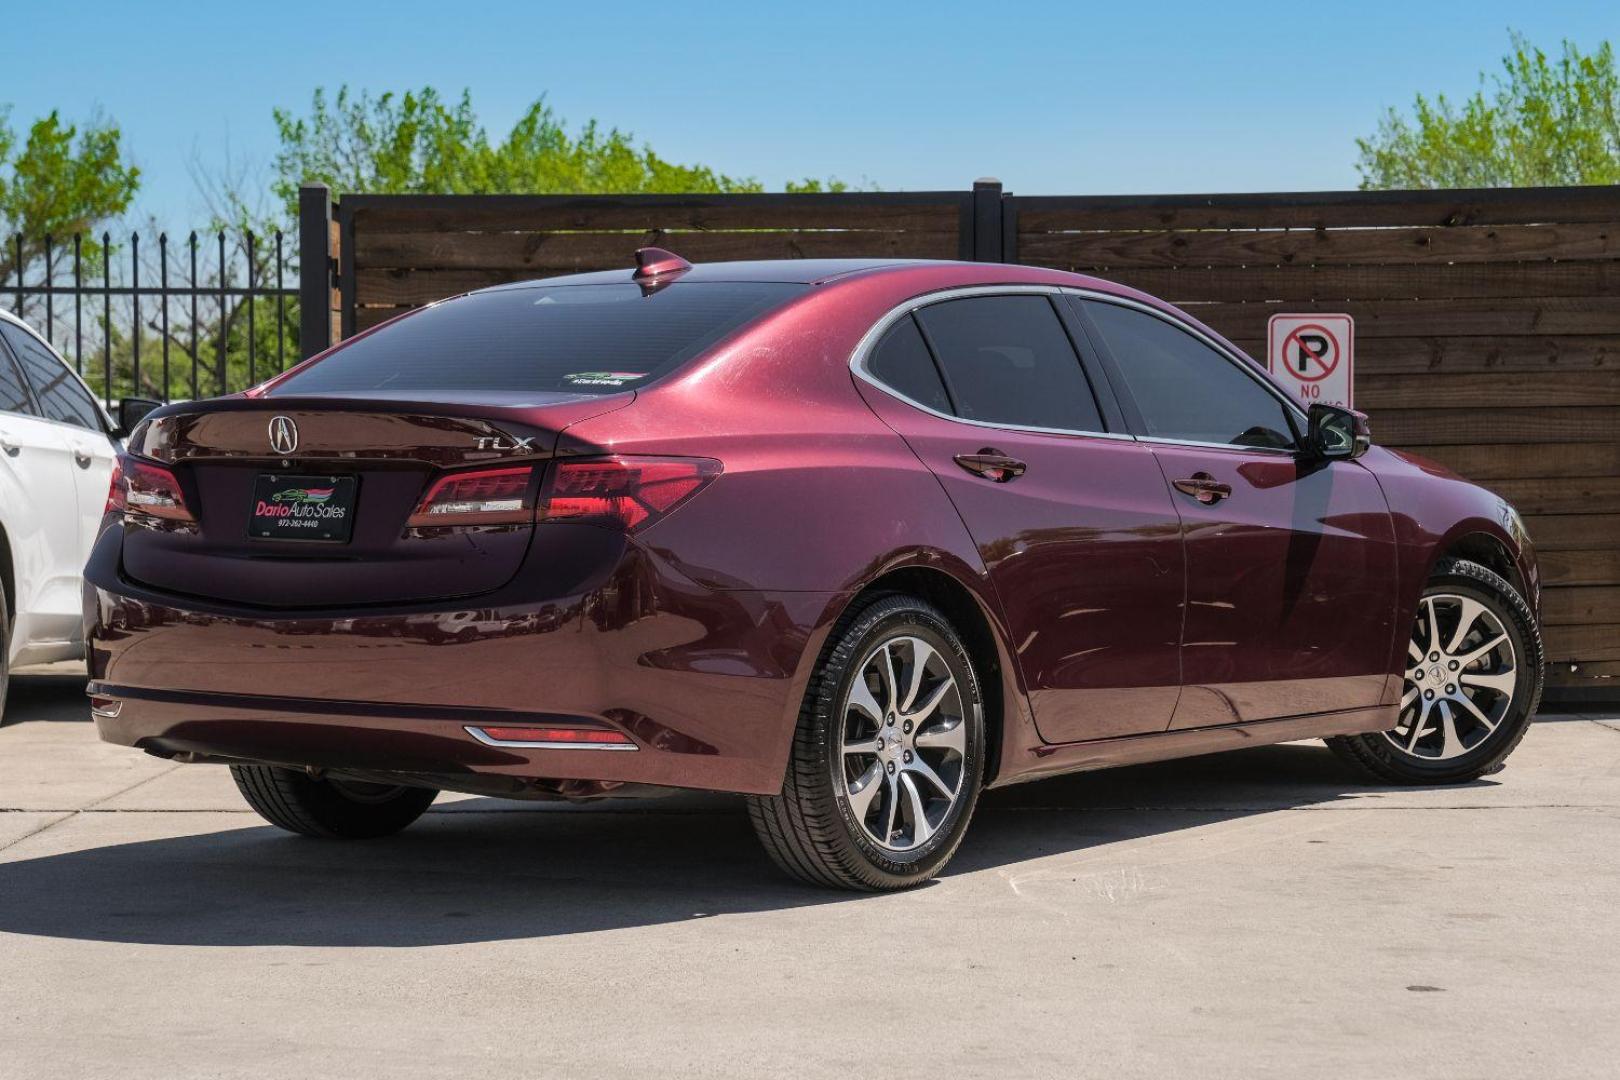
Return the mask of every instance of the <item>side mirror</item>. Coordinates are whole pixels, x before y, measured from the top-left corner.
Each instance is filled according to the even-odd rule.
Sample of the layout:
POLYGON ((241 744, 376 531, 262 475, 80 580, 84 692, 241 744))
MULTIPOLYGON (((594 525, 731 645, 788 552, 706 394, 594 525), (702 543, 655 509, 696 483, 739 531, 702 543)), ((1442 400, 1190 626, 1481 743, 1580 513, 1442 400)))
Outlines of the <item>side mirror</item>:
POLYGON ((1367 415, 1357 411, 1327 404, 1317 403, 1310 406, 1308 412, 1309 428, 1306 441, 1306 451, 1309 456, 1323 460, 1352 460, 1363 455, 1371 446, 1370 428, 1367 415))
POLYGON ((152 399, 131 397, 120 399, 117 410, 118 435, 127 437, 148 414, 161 407, 163 403, 152 399))

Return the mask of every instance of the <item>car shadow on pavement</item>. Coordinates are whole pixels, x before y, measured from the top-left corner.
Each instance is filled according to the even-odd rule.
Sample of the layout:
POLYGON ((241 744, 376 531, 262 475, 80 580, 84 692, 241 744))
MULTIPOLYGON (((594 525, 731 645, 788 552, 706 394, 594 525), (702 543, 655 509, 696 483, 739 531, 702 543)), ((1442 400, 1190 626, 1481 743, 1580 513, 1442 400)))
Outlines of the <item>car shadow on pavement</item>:
POLYGON ((0 725, 39 721, 58 722, 91 720, 89 701, 85 695, 86 677, 81 673, 43 673, 13 674, 6 699, 4 713, 0 717, 0 725))
MULTIPOLYGON (((146 944, 407 947, 566 935, 744 913, 883 899, 804 887, 781 877, 756 844, 739 799, 685 794, 666 800, 574 806, 475 799, 450 803, 397 837, 355 845, 295 838, 248 817, 213 813, 86 814, 119 831, 140 823, 173 835, 87 847, 0 863, 0 932, 146 944)), ((1238 818, 1374 793, 1319 744, 1290 744, 1032 783, 986 794, 964 844, 944 880, 1057 854, 1071 854, 1238 818)), ((70 821, 30 843, 71 844, 78 822, 70 821)))

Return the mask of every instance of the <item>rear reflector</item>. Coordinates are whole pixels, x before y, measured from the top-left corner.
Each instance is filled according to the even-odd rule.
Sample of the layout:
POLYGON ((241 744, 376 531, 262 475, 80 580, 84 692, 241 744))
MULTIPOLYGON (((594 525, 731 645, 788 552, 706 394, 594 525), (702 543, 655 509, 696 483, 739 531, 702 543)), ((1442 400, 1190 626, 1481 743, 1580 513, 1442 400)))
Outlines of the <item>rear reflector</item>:
POLYGON ((585 521, 613 526, 632 532, 652 524, 697 493, 722 472, 721 462, 710 458, 617 456, 605 458, 564 461, 554 466, 540 513, 541 521, 585 521))
POLYGON ((433 483, 407 522, 407 527, 425 527, 494 524, 527 524, 533 521, 533 504, 530 493, 535 470, 529 467, 447 473, 433 483))
POLYGON ((121 513, 129 517, 148 517, 174 521, 191 522, 195 520, 185 501, 181 488, 173 472, 166 467, 138 459, 126 454, 120 454, 115 463, 110 480, 108 497, 104 512, 121 513))
POLYGON ((489 745, 565 749, 634 750, 638 748, 629 737, 618 731, 604 728, 599 729, 522 726, 493 726, 477 727, 469 726, 464 729, 475 738, 489 745))
POLYGON ((100 696, 92 696, 90 700, 92 715, 110 718, 117 718, 121 712, 122 702, 118 699, 100 696))

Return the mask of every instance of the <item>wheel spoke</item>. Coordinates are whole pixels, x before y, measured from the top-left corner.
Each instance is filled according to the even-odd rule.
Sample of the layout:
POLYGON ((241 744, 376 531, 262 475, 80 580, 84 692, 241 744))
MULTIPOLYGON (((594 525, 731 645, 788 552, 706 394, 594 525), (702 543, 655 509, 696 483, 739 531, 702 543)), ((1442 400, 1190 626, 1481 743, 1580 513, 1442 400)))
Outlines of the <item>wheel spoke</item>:
POLYGON ((1415 753, 1417 743, 1423 733, 1429 714, 1433 707, 1433 702, 1425 699, 1413 721, 1406 749, 1410 753, 1415 753))
POLYGON ((946 799, 954 798, 955 792, 920 755, 914 755, 913 760, 905 766, 907 773, 922 777, 938 790, 946 799))
POLYGON ((1447 701, 1442 700, 1437 703, 1443 739, 1441 757, 1446 758, 1452 757, 1462 753, 1465 749, 1457 732, 1455 721, 1450 705, 1447 701))
POLYGON ((947 726, 932 728, 926 731, 919 731, 914 740, 914 747, 928 749, 948 749, 965 756, 965 744, 966 726, 965 721, 958 719, 947 726))
POLYGON ((877 737, 875 733, 871 738, 857 741, 845 741, 843 753, 846 755, 876 755, 879 751, 876 741, 877 737))
POLYGON ((919 639, 912 638, 912 665, 910 670, 907 690, 899 709, 903 714, 911 711, 923 681, 927 664, 935 655, 935 650, 929 645, 919 639))
POLYGON ((885 786, 887 793, 887 808, 885 829, 880 840, 886 845, 891 843, 896 826, 899 803, 899 790, 896 775, 890 774, 885 776, 885 786))
POLYGON ((1492 651, 1507 640, 1507 635, 1502 633, 1482 644, 1466 655, 1454 657, 1461 667, 1467 667, 1492 651))
POLYGON ((1417 687, 1413 686, 1403 694, 1400 703, 1399 708, 1402 712, 1419 696, 1420 692, 1417 687))
POLYGON ((848 785, 850 809, 858 821, 864 822, 872 802, 883 785, 884 771, 882 765, 875 761, 857 779, 848 785))
POLYGON ((1444 650, 1447 654, 1455 654, 1462 645, 1476 622, 1486 610, 1484 605, 1468 597, 1460 597, 1460 612, 1458 624, 1444 650))
POLYGON ((1426 597, 1423 601, 1427 615, 1427 651, 1438 651, 1440 633, 1438 623, 1437 614, 1433 597, 1426 597))
POLYGON ((1516 670, 1510 669, 1506 671, 1494 673, 1473 673, 1465 671, 1460 674, 1459 680, 1462 685, 1489 689, 1508 696, 1514 691, 1517 680, 1516 670))
POLYGON ((1456 704, 1462 706, 1490 732, 1495 730, 1496 724, 1465 694, 1459 694, 1454 700, 1456 704))
POLYGON ((900 775, 900 783, 906 793, 912 824, 912 846, 919 845, 927 841, 934 831, 928 822, 923 802, 911 772, 900 775))
POLYGON ((913 711, 909 711, 905 714, 919 726, 929 719, 949 692, 954 689, 954 677, 948 677, 942 682, 930 694, 926 701, 919 707, 913 711))
POLYGON ((1418 664, 1422 663, 1425 657, 1422 647, 1418 645, 1415 635, 1415 627, 1414 630, 1414 636, 1409 639, 1409 658, 1418 664))
POLYGON ((849 705, 865 714, 879 727, 883 726, 884 710, 867 686, 864 671, 854 679, 849 696, 849 705))
POLYGON ((893 649, 893 642, 887 642, 882 649, 885 687, 887 692, 887 701, 886 708, 888 712, 895 712, 898 708, 898 682, 894 666, 893 649))

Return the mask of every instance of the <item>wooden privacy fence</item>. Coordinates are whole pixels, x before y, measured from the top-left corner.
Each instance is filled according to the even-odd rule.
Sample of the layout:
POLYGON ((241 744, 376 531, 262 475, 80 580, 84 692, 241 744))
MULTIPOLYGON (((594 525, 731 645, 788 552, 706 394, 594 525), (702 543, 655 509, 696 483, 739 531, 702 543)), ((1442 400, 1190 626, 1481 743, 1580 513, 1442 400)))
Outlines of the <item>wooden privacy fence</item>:
POLYGON ((1437 459, 1504 495, 1524 513, 1541 557, 1550 679, 1555 694, 1620 697, 1620 611, 1620 187, 1168 196, 1018 197, 989 181, 955 192, 707 196, 344 196, 334 207, 323 188, 305 189, 303 204, 303 337, 307 352, 413 306, 492 283, 630 265, 633 248, 658 243, 697 261, 744 258, 885 256, 1010 261, 1086 272, 1135 286, 1179 304, 1263 360, 1267 319, 1275 312, 1347 312, 1356 319, 1355 404, 1371 413, 1376 440, 1437 459))
MULTIPOLYGON (((992 209, 999 224, 1000 185, 983 184, 970 191, 916 193, 593 196, 343 196, 323 233, 336 250, 335 333, 345 337, 409 308, 472 289, 510 281, 628 265, 635 247, 650 245, 670 246, 694 261, 772 258, 837 258, 873 256, 946 259, 994 257, 973 247, 975 212, 992 209)), ((327 200, 322 189, 305 189, 306 213, 318 213, 327 200)))

